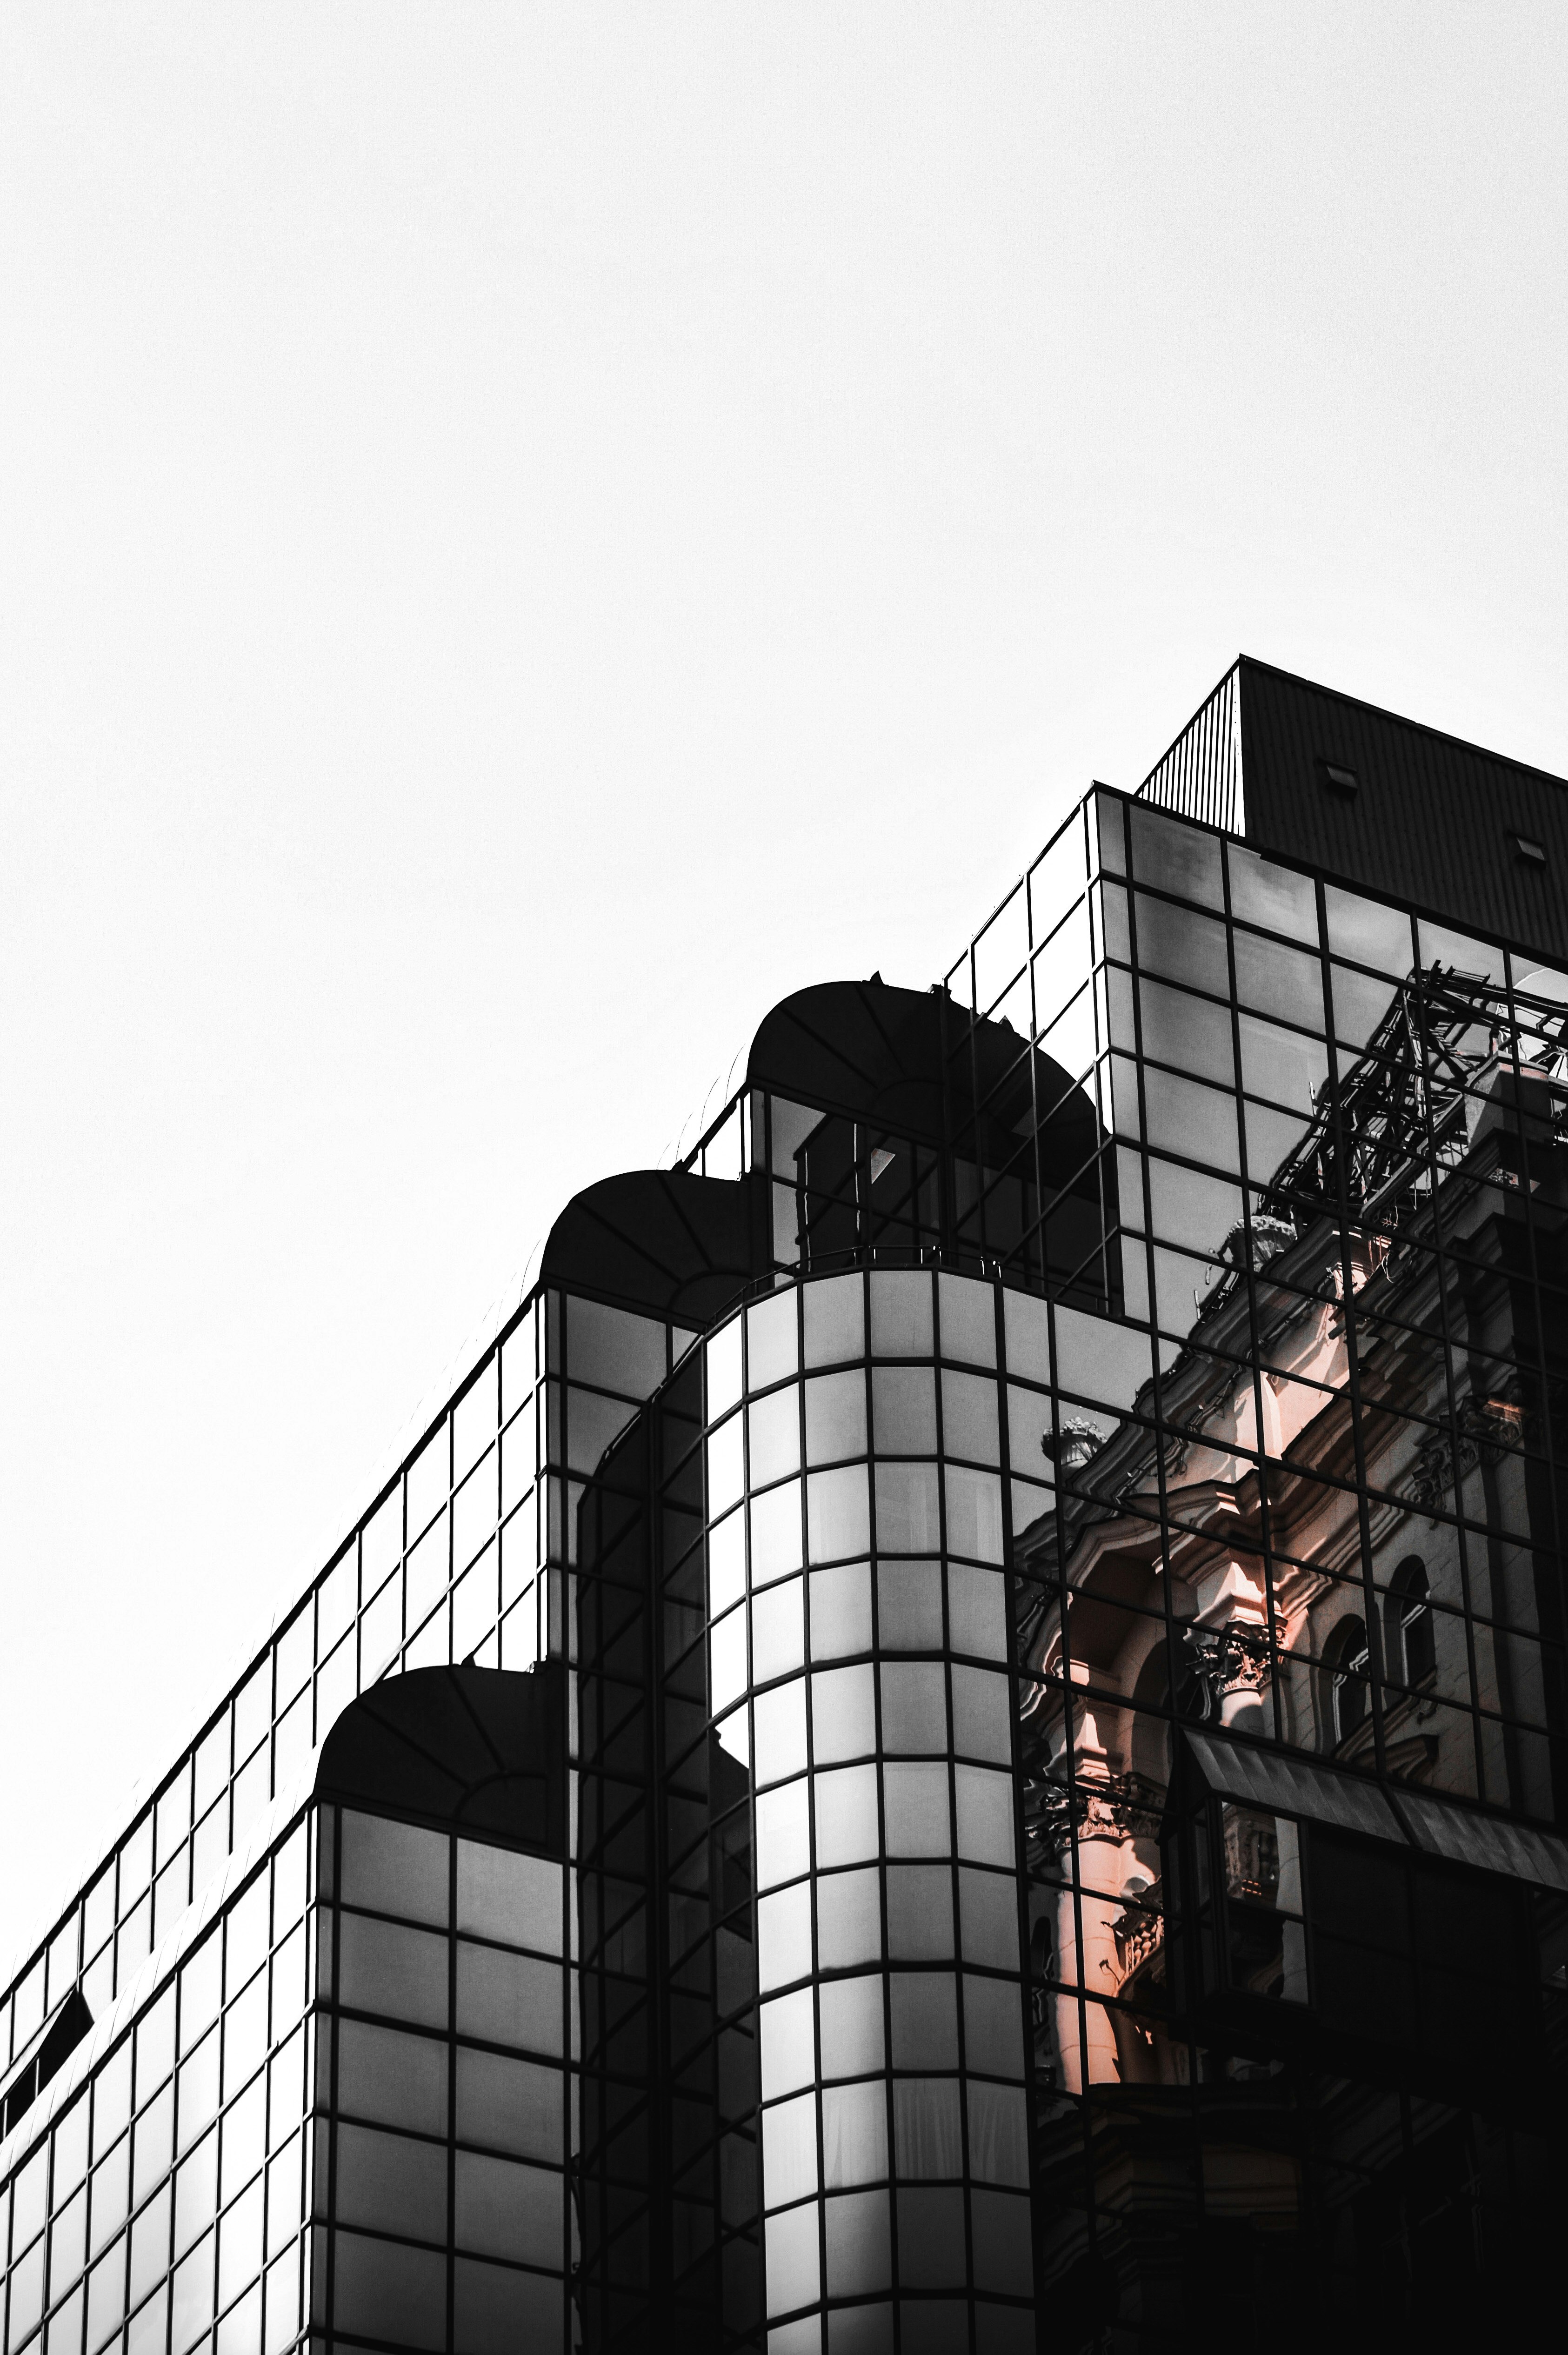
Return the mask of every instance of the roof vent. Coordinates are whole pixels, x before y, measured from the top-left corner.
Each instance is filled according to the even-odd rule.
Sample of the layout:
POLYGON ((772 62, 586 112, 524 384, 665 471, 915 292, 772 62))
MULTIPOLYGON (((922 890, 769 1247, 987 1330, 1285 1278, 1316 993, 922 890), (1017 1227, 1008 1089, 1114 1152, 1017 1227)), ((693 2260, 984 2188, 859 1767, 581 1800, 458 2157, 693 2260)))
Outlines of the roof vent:
POLYGON ((1347 798, 1354 797, 1359 793, 1359 778, 1356 772, 1341 764, 1334 763, 1325 760, 1318 762, 1323 782, 1329 790, 1340 796, 1347 798))
POLYGON ((1519 863, 1545 868, 1549 863, 1546 847, 1538 840, 1516 833, 1510 837, 1519 863))

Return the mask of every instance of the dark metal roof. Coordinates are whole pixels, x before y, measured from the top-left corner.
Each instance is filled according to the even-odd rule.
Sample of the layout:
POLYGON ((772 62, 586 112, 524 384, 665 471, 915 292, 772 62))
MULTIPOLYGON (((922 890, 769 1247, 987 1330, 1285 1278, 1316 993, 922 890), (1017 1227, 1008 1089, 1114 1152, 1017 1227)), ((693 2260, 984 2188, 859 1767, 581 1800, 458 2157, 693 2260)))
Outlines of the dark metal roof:
POLYGON ((1209 821, 1229 749, 1220 713, 1232 692, 1238 705, 1242 784, 1231 826, 1259 851, 1315 868, 1333 879, 1402 901, 1446 922, 1497 937, 1559 961, 1568 959, 1568 785, 1563 780, 1243 655, 1145 783, 1145 797, 1209 821), (1520 855, 1520 837, 1541 847, 1544 864, 1520 855), (1347 773, 1351 783, 1329 780, 1329 768, 1347 773))

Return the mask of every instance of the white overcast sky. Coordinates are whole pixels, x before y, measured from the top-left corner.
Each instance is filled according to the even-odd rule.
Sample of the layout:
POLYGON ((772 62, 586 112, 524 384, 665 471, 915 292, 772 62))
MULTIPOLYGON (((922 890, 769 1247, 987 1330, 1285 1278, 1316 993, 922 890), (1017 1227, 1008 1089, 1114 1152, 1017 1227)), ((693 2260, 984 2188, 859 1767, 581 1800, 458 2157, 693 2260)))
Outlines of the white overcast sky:
POLYGON ((568 1196, 597 1175, 653 1161, 770 1002, 815 978, 933 979, 1092 776, 1134 785, 1240 649, 1568 773, 1563 395, 1567 14, 1560 5, 164 5, 12 0, 0 16, 0 1041, 3 1061, 0 1955, 33 1942, 346 1526, 396 1437, 568 1196))

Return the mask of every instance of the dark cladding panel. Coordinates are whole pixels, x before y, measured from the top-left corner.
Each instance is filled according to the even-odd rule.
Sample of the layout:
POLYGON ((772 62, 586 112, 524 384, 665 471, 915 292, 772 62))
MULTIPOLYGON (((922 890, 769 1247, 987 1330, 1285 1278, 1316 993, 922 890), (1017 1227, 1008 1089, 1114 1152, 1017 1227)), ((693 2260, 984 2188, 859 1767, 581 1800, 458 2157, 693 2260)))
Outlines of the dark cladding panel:
POLYGON ((1568 957, 1568 785, 1548 775, 1244 657, 1238 666, 1247 840, 1261 851, 1314 866, 1348 884, 1405 901, 1467 929, 1491 933, 1556 958, 1568 957), (1520 848, 1520 842, 1545 852, 1544 863, 1520 848))

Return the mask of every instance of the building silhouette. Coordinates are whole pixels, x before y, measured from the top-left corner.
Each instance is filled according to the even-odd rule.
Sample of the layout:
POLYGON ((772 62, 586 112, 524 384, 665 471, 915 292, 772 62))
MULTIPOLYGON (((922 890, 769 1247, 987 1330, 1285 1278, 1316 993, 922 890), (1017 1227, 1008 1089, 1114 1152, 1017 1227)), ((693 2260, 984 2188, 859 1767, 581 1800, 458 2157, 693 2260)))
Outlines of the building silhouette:
POLYGON ((676 1167, 609 1178, 566 1206, 523 1297, 414 1449, 7 1991, 0 2015, 4 2355, 281 2355, 296 2345, 463 2355, 679 2346, 813 2355, 1435 2345, 1528 2328, 1551 2287, 1568 1977, 1560 1436, 1568 1439, 1568 786, 1243 659, 1134 796, 1095 786, 940 985, 830 982, 784 1000, 676 1167))

